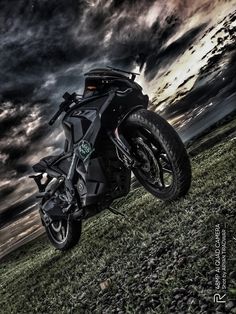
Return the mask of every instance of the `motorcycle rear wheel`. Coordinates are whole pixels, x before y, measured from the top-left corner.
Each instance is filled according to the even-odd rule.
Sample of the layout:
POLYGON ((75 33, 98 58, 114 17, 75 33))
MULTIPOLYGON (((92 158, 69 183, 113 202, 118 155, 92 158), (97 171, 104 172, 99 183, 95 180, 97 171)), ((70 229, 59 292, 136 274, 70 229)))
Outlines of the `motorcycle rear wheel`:
POLYGON ((62 251, 66 251, 70 249, 76 245, 79 241, 81 234, 82 226, 82 222, 80 221, 73 221, 69 219, 65 220, 66 219, 62 220, 52 222, 48 227, 45 227, 47 235, 50 241, 55 248, 62 251))
MULTIPOLYGON (((82 221, 80 220, 73 220, 68 217, 66 220, 66 218, 62 218, 57 220, 54 220, 47 226, 42 222, 45 228, 46 233, 49 240, 53 246, 57 249, 62 251, 66 251, 70 249, 76 245, 79 241, 81 236, 82 226, 82 221)), ((42 205, 47 201, 46 199, 42 199, 42 205)), ((43 212, 42 208, 39 210, 43 212)))
POLYGON ((191 164, 185 147, 178 134, 168 122, 154 112, 143 109, 131 113, 125 121, 123 127, 122 133, 126 141, 130 144, 133 153, 140 164, 140 165, 132 170, 137 179, 144 188, 152 194, 162 200, 175 200, 186 195, 191 185, 191 164))

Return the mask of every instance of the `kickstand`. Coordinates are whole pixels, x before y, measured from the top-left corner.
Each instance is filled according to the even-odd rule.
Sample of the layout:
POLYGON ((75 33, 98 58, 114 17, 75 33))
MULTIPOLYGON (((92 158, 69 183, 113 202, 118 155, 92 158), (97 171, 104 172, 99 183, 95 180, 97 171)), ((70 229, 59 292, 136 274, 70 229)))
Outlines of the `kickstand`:
POLYGON ((116 215, 120 215, 124 217, 127 217, 125 214, 120 212, 116 209, 110 206, 108 208, 109 211, 116 215))

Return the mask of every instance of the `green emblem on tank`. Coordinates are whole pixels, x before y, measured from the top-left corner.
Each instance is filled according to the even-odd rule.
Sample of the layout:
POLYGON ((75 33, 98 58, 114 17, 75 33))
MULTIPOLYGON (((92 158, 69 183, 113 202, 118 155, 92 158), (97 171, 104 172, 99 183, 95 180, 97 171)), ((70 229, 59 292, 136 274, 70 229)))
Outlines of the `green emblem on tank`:
POLYGON ((93 150, 90 143, 85 140, 82 140, 79 144, 78 148, 80 157, 82 160, 86 160, 92 152, 93 150))

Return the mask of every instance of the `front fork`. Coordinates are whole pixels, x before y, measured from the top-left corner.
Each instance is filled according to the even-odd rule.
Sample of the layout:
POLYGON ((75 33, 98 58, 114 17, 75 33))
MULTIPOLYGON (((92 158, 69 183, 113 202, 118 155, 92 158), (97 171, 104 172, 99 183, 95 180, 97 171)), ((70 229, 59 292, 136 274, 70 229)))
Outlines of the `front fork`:
POLYGON ((123 162, 126 167, 130 169, 138 167, 140 164, 133 154, 130 147, 126 141, 124 140, 126 139, 122 139, 119 133, 118 126, 113 133, 109 133, 108 136, 115 146, 117 151, 117 155, 119 159, 123 162))

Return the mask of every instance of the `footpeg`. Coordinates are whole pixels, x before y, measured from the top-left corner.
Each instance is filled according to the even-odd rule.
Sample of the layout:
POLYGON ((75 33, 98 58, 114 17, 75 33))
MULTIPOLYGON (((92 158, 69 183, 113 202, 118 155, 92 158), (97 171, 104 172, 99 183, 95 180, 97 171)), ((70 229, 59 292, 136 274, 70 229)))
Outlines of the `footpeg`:
POLYGON ((36 198, 49 198, 51 195, 52 194, 48 192, 44 192, 42 193, 38 193, 36 196, 36 198))

